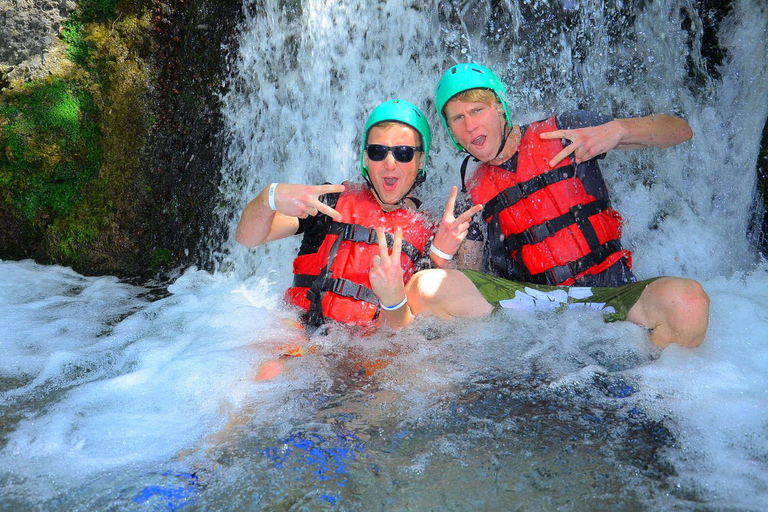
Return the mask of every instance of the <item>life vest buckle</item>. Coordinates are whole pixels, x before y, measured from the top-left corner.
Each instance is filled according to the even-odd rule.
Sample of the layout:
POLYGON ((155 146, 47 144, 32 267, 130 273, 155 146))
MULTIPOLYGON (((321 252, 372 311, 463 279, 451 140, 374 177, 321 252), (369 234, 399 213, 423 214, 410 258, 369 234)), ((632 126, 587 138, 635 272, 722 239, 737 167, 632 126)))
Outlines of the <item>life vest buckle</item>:
POLYGON ((343 238, 344 240, 348 240, 353 242, 364 243, 371 245, 377 243, 376 231, 356 224, 346 224, 344 229, 343 238))
POLYGON ((533 226, 521 233, 525 243, 524 245, 532 245, 538 243, 547 238, 554 235, 557 231, 553 227, 552 223, 548 220, 533 226))
POLYGON ((575 278, 578 273, 574 268, 571 261, 559 266, 546 271, 547 278, 550 282, 547 284, 554 285, 559 285, 569 279, 575 278))
POLYGON ((331 288, 331 291, 341 296, 352 298, 356 300, 360 300, 360 293, 363 288, 362 286, 346 279, 338 278, 333 280, 331 288))

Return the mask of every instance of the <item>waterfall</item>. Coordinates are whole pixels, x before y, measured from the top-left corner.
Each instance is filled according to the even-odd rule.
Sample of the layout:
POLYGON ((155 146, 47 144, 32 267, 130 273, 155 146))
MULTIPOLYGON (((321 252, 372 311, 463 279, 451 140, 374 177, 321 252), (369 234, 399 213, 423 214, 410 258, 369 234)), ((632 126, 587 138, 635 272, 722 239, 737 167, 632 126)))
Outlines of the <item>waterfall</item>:
MULTIPOLYGON (((726 54, 718 79, 710 77, 702 49, 702 16, 693 0, 658 2, 537 1, 471 2, 340 2, 315 0, 302 2, 263 2, 249 11, 224 108, 230 142, 222 187, 222 216, 233 234, 242 207, 272 181, 314 184, 358 179, 360 132, 368 112, 381 101, 398 96, 413 102, 428 114, 435 143, 428 169, 428 182, 421 194, 430 208, 440 214, 451 185, 458 184, 459 157, 442 128, 434 108, 434 88, 442 72, 456 62, 475 61, 493 68, 507 84, 514 122, 522 124, 577 107, 621 117, 668 113, 688 119, 695 133, 692 141, 668 150, 614 151, 604 160, 603 168, 616 209, 625 216, 624 244, 633 250, 637 276, 674 275, 705 279, 749 268, 757 256, 746 235, 756 187, 755 169, 761 130, 768 114, 768 71, 766 67, 766 9, 753 0, 734 2, 731 14, 719 24, 719 42, 726 54)), ((250 253, 235 244, 231 235, 218 254, 223 267, 248 275, 273 271, 274 278, 286 284, 290 261, 283 255, 295 251, 296 240, 250 253)))

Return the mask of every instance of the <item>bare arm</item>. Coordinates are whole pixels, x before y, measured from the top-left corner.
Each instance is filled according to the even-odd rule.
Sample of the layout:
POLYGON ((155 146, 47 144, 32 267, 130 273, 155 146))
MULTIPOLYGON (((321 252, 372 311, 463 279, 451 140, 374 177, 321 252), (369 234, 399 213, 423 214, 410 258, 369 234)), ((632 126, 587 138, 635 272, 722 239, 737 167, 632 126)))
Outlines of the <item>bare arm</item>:
POLYGON ((639 118, 629 118, 617 119, 598 126, 567 130, 558 130, 540 134, 541 139, 551 139, 564 138, 572 142, 550 161, 550 166, 553 167, 566 157, 572 154, 577 164, 590 159, 614 149, 634 149, 646 147, 668 148, 691 139, 693 134, 691 129, 686 120, 665 114, 653 114, 639 118))
POLYGON ((483 241, 465 240, 458 252, 455 265, 455 268, 482 271, 482 266, 484 247, 483 241))
POLYGON ((616 119, 611 122, 619 124, 623 130, 621 140, 615 149, 633 149, 645 147, 668 148, 690 140, 694 134, 686 120, 666 114, 653 114, 645 117, 616 119))
POLYGON ((320 195, 345 191, 343 185, 324 185, 316 186, 285 184, 281 183, 275 188, 274 201, 278 211, 271 210, 268 201, 268 186, 246 206, 242 213, 236 232, 236 238, 237 242, 248 247, 253 247, 268 242, 291 236, 297 232, 299 225, 298 219, 316 215, 321 212, 338 220, 342 216, 335 210, 319 200, 320 195))

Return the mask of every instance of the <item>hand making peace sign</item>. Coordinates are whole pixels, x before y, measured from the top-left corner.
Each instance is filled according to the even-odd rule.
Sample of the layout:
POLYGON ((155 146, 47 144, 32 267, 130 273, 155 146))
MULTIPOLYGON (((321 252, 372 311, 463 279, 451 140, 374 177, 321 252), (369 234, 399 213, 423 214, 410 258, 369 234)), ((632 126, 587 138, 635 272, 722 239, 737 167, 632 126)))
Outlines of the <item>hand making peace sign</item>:
POLYGON ((457 186, 454 186, 447 202, 443 216, 432 243, 433 255, 435 254, 434 249, 451 256, 455 255, 467 235, 470 221, 475 214, 482 210, 484 205, 480 204, 476 205, 462 213, 458 217, 454 217, 454 210, 458 192, 457 186))
POLYGON ((573 155, 574 164, 579 164, 611 150, 617 147, 621 140, 621 132, 616 125, 609 122, 598 126, 567 130, 558 130, 539 134, 540 138, 545 140, 562 138, 570 140, 571 144, 566 147, 549 162, 550 167, 554 167, 567 156, 573 155))
POLYGON ((343 192, 345 189, 344 185, 316 185, 318 186, 295 184, 279 183, 274 191, 274 203, 278 211, 284 215, 301 218, 306 218, 309 216, 314 216, 321 212, 331 217, 337 221, 341 219, 341 214, 334 209, 319 200, 319 196, 326 194, 343 192))
POLYGON ((401 252, 403 235, 402 228, 398 227, 395 232, 391 255, 387 245, 386 236, 383 228, 376 228, 380 254, 373 257, 369 277, 372 289, 384 306, 392 306, 400 303, 406 296, 403 278, 404 273, 401 264, 401 252))

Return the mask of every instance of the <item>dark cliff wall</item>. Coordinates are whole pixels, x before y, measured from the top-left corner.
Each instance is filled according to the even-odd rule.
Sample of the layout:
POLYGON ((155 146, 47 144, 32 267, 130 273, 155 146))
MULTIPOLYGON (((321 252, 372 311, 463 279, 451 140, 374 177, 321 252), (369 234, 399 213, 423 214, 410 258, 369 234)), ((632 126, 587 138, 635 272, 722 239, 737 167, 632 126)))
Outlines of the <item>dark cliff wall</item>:
POLYGON ((200 255, 201 240, 214 235, 213 213, 223 149, 218 101, 228 57, 235 48, 235 32, 242 15, 242 2, 225 0, 83 0, 56 4, 51 20, 38 22, 41 31, 26 44, 22 36, 25 21, 42 13, 6 12, 3 35, 15 48, 0 65, 0 259, 33 258, 39 262, 69 265, 82 273, 148 277, 165 268, 205 263, 206 258, 200 255), (51 27, 58 31, 51 39, 51 27), (37 45, 42 38, 49 45, 37 45))

